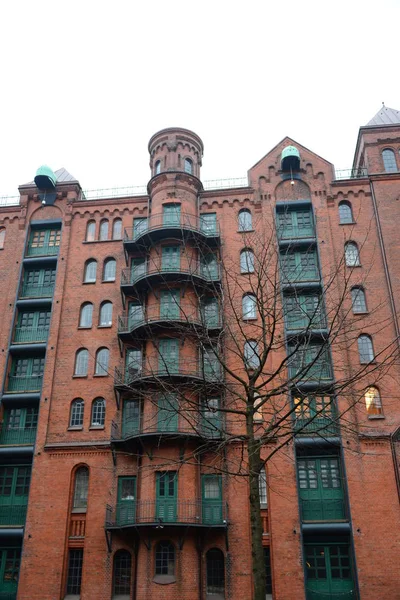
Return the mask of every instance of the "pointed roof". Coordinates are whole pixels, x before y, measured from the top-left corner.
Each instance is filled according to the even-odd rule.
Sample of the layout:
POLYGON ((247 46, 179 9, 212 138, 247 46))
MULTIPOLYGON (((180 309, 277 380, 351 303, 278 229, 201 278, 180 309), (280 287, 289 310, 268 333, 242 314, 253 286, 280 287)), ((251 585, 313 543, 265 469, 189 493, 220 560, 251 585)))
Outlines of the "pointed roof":
POLYGON ((367 124, 367 126, 395 125, 400 124, 400 110, 398 110, 387 107, 383 104, 381 108, 371 120, 367 124))
MULTIPOLYGON (((72 182, 79 183, 77 179, 64 168, 60 168, 54 172, 57 178, 57 183, 68 183, 72 182)), ((20 187, 36 185, 34 181, 31 181, 21 186, 20 187)))

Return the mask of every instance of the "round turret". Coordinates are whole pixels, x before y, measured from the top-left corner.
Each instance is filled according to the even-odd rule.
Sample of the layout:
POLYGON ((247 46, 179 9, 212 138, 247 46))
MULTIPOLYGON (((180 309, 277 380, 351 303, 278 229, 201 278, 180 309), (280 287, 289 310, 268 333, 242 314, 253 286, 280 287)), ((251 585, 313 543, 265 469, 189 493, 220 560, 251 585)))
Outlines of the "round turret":
POLYGON ((203 149, 203 143, 199 136, 189 130, 181 128, 167 128, 158 132, 152 136, 149 142, 148 148, 150 155, 150 165, 152 177, 164 172, 173 171, 181 171, 195 176, 200 179, 200 168, 202 163, 203 149))

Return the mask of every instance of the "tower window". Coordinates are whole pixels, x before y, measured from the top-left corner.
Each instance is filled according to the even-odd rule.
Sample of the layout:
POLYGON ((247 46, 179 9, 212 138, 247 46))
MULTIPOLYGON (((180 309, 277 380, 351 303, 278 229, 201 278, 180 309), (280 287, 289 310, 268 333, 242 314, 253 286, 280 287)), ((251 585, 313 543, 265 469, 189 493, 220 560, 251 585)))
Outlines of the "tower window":
POLYGON ((382 155, 384 167, 385 172, 397 172, 397 167, 395 155, 394 151, 390 149, 387 149, 383 150, 382 155))
POLYGON ((157 160, 155 164, 155 175, 159 174, 161 171, 161 161, 159 160, 157 160))
POLYGON ((184 163, 184 169, 185 173, 192 174, 193 172, 193 163, 191 159, 187 158, 185 158, 184 163))

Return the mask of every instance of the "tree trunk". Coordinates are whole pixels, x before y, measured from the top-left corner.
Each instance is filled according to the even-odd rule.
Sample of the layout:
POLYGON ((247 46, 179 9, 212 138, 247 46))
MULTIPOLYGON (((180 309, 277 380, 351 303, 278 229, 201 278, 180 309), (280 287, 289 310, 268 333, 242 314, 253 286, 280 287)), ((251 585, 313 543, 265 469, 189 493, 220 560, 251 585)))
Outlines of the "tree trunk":
POLYGON ((254 600, 265 600, 266 590, 264 555, 262 543, 262 523, 260 507, 259 486, 260 452, 257 444, 254 439, 249 439, 248 449, 250 498, 249 496, 250 508, 251 542, 252 552, 252 564, 254 587, 254 600))

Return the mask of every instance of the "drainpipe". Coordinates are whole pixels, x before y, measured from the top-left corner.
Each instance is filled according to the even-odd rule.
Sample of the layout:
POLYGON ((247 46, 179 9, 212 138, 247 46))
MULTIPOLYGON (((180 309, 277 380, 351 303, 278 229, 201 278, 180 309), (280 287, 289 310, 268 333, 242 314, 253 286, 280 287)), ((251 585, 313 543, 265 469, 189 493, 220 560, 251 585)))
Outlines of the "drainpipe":
POLYGON ((395 477, 398 495, 399 501, 400 503, 400 466, 399 466, 396 452, 396 448, 395 444, 400 443, 399 439, 400 433, 400 426, 390 437, 390 442, 395 472, 395 477))

